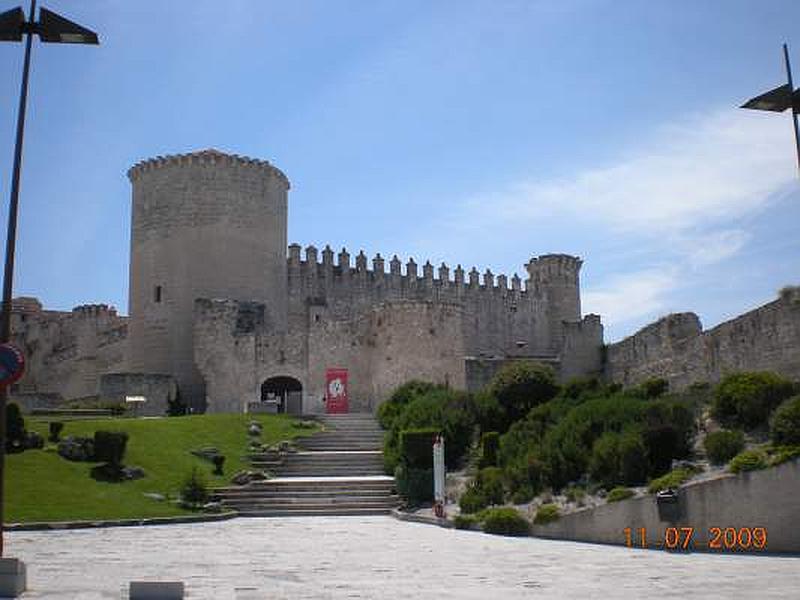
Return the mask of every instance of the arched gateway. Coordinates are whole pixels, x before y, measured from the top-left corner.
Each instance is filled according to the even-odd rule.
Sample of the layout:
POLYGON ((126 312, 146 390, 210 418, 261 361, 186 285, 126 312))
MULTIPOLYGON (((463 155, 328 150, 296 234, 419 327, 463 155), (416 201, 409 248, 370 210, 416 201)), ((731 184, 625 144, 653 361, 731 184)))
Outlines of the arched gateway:
POLYGON ((261 386, 261 402, 267 404, 272 404, 276 406, 277 412, 293 414, 302 414, 302 385, 300 381, 292 377, 286 376, 277 376, 266 379, 261 386))

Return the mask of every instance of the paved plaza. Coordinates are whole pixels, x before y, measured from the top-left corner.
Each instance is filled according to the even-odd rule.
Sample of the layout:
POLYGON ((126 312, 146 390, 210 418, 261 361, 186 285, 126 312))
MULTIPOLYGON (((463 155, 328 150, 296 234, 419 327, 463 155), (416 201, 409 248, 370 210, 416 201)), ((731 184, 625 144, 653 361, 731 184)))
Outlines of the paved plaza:
POLYGON ((28 562, 30 590, 22 598, 105 599, 126 597, 129 580, 184 580, 188 598, 245 600, 289 598, 407 598, 498 599, 535 598, 797 598, 800 593, 800 557, 691 554, 686 555, 529 538, 508 538, 397 521, 389 517, 299 517, 283 519, 245 519, 197 524, 41 532, 12 532, 7 553, 28 562))

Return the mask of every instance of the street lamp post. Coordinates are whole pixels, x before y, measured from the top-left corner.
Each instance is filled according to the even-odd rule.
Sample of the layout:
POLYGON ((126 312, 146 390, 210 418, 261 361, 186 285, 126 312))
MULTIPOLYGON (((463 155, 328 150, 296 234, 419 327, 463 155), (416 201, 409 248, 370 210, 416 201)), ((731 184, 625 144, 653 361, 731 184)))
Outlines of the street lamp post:
POLYGON ((740 107, 742 108, 775 112, 782 112, 790 108, 792 119, 798 166, 798 172, 800 176, 800 131, 798 127, 798 113, 800 113, 800 89, 795 90, 793 80, 787 44, 783 43, 783 53, 787 79, 787 83, 762 94, 749 100, 740 107))
MULTIPOLYGON (((33 36, 38 35, 43 43, 58 43, 99 44, 97 34, 46 9, 41 7, 39 20, 35 21, 36 0, 31 0, 29 18, 25 19, 23 10, 19 7, 0 14, 0 41, 21 41, 25 35, 25 52, 17 121, 16 137, 8 221, 8 227, 3 285, 2 306, 0 314, 0 343, 9 343, 11 336, 11 314, 13 290, 13 280, 21 165, 32 43, 33 36)), ((4 385, 0 387, 0 558, 3 558, 4 544, 3 536, 5 456, 6 436, 6 408, 8 397, 8 386, 4 385)))

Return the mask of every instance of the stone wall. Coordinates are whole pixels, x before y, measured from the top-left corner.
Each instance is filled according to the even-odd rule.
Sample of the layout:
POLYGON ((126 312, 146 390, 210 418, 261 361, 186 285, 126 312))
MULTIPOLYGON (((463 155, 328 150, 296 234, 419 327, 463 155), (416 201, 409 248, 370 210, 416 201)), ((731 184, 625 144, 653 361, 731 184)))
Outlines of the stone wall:
POLYGON ((605 369, 607 379, 627 385, 634 385, 648 378, 659 377, 666 378, 675 390, 696 382, 717 382, 726 373, 738 371, 768 370, 778 372, 792 379, 800 379, 800 292, 790 290, 774 301, 704 332, 699 319, 694 313, 672 314, 644 328, 632 336, 607 347, 605 369))
POLYGON ((128 318, 118 316, 116 310, 105 305, 86 305, 77 307, 70 312, 43 310, 38 300, 31 298, 14 299, 12 314, 12 339, 24 352, 26 359, 26 371, 24 376, 11 390, 12 400, 29 396, 25 403, 39 402, 31 398, 38 395, 52 399, 54 394, 66 400, 97 395, 100 376, 105 373, 126 368, 128 318))
POLYGON ((169 375, 134 373, 113 373, 102 375, 100 379, 99 394, 102 401, 125 403, 128 396, 137 396, 145 398, 145 402, 129 404, 132 413, 138 416, 161 416, 166 415, 169 402, 174 401, 177 395, 177 386, 173 377, 169 375))
MULTIPOLYGON (((610 504, 569 514, 550 524, 533 526, 533 534, 540 537, 622 545, 626 544, 625 527, 635 531, 645 528, 650 548, 657 548, 656 544, 664 542, 666 527, 693 527, 695 547, 702 550, 707 549, 710 528, 749 528, 762 527, 767 530, 767 552, 800 552, 800 504, 797 500, 797 493, 800 488, 800 459, 766 470, 726 476, 714 480, 689 484, 679 489, 679 517, 675 520, 661 520, 654 496, 646 496, 610 504)), ((636 533, 638 543, 640 535, 636 533)))

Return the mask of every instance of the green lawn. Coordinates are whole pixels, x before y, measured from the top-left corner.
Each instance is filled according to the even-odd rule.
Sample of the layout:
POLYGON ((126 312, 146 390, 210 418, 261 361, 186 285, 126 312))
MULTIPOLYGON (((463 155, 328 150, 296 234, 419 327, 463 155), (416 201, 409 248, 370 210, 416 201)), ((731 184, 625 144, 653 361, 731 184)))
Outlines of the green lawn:
MULTIPOLYGON (((6 456, 6 503, 5 522, 19 522, 133 518, 189 514, 170 502, 161 502, 145 497, 144 493, 153 492, 176 497, 182 482, 195 466, 204 474, 210 487, 228 484, 231 476, 237 471, 247 466, 244 456, 248 442, 247 423, 256 419, 264 425, 260 441, 268 444, 311 433, 292 426, 293 418, 281 415, 238 415, 224 414, 151 419, 135 418, 108 418, 93 420, 66 421, 61 435, 93 436, 96 430, 126 431, 129 435, 124 464, 143 467, 147 475, 143 479, 121 483, 102 483, 91 478, 89 472, 98 463, 72 462, 58 456, 53 444, 48 443, 44 450, 31 450, 6 456), (191 455, 189 451, 214 445, 226 458, 224 476, 214 476, 211 463, 191 455)), ((25 429, 37 431, 47 438, 48 420, 27 417, 25 429)))

